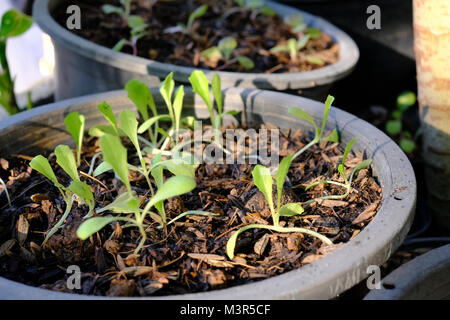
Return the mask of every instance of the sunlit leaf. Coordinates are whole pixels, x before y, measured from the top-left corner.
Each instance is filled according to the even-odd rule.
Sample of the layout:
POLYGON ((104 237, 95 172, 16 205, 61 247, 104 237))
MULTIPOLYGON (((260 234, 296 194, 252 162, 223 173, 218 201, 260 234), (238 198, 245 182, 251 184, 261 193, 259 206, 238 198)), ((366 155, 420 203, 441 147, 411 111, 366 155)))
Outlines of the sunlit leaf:
POLYGON ((397 107, 402 111, 404 111, 415 104, 417 99, 415 93, 410 91, 404 91, 406 92, 402 92, 397 98, 397 107))
POLYGON ((125 13, 123 9, 119 7, 108 4, 104 4, 102 7, 102 11, 106 14, 117 13, 115 14, 123 15, 125 13))
POLYGON ((104 134, 100 139, 100 145, 103 155, 103 159, 110 164, 115 172, 120 178, 127 188, 130 193, 131 191, 131 187, 128 175, 127 158, 127 150, 122 145, 119 137, 107 134, 104 134))
POLYGON ((107 162, 103 162, 99 164, 94 171, 93 175, 96 177, 108 171, 113 170, 112 166, 108 163, 107 162))
POLYGON ((147 210, 152 207, 157 203, 176 196, 187 193, 191 191, 196 187, 196 183, 194 178, 186 176, 175 176, 166 180, 166 182, 160 187, 156 193, 150 200, 146 206, 147 210))
POLYGON ((272 186, 273 182, 271 174, 270 169, 261 165, 256 165, 252 172, 253 179, 254 183, 258 189, 262 192, 267 201, 272 214, 274 214, 274 208, 272 190, 272 186))
POLYGON ((85 121, 85 117, 77 112, 72 112, 65 117, 64 122, 67 130, 71 135, 76 143, 77 149, 77 164, 79 167, 81 160, 81 151, 84 133, 85 121))
POLYGON ((339 142, 339 135, 337 130, 335 129, 333 129, 333 130, 328 136, 324 137, 321 139, 322 141, 333 142, 339 142))
POLYGON ((72 151, 68 146, 64 145, 58 145, 55 149, 56 160, 59 166, 70 176, 72 180, 79 181, 79 177, 76 162, 72 151))
POLYGON ((139 134, 143 134, 146 131, 152 126, 160 121, 171 121, 171 119, 169 115, 165 114, 161 115, 155 116, 146 121, 139 127, 138 132, 139 134))
POLYGON ((335 98, 333 96, 329 95, 328 95, 326 100, 325 103, 325 108, 324 108, 322 124, 320 132, 317 138, 318 139, 322 138, 323 134, 324 134, 325 128, 330 110, 335 98))
POLYGON ((183 104, 184 94, 184 87, 182 84, 177 90, 175 94, 175 96, 173 104, 174 116, 175 116, 176 130, 178 130, 180 126, 181 116, 183 104))
POLYGON ((175 85, 175 83, 173 79, 173 72, 171 72, 165 79, 161 84, 160 89, 161 96, 162 96, 168 108, 171 118, 175 117, 174 116, 172 104, 172 97, 175 85))
POLYGON ((50 164, 46 158, 41 155, 37 155, 39 156, 34 157, 30 163, 31 164, 29 164, 31 168, 37 171, 49 179, 55 186, 59 188, 63 188, 63 186, 59 183, 53 170, 50 164))
POLYGON ((219 74, 214 74, 214 75, 211 82, 211 86, 216 105, 217 105, 219 115, 220 114, 222 114, 223 106, 223 100, 221 88, 221 78, 217 75, 219 74))
POLYGON ((209 5, 204 4, 194 10, 190 15, 188 19, 187 28, 189 29, 191 28, 193 23, 195 20, 196 19, 202 16, 207 12, 208 6, 209 5))
POLYGON ((237 46, 238 45, 237 40, 233 37, 229 36, 222 39, 218 42, 218 47, 221 52, 224 56, 225 60, 229 60, 231 55, 237 46))
POLYGON ((32 18, 16 10, 12 9, 5 12, 2 17, 1 23, 0 36, 4 38, 9 37, 15 37, 20 35, 27 31, 31 26, 33 22, 32 18))
POLYGON ((277 207, 279 211, 281 205, 282 193, 285 180, 292 162, 293 156, 292 154, 291 154, 282 159, 278 167, 277 173, 276 173, 275 177, 277 189, 277 207))
POLYGON ((118 220, 117 219, 116 217, 93 217, 83 222, 77 230, 77 235, 81 240, 85 240, 91 236, 92 235, 99 231, 107 225, 118 220))
POLYGON ((249 58, 245 56, 239 56, 237 59, 240 65, 244 67, 245 69, 250 70, 254 68, 254 62, 249 58))
POLYGON ((133 213, 137 212, 135 206, 130 206, 130 201, 135 200, 136 200, 136 197, 128 192, 123 192, 125 193, 120 194, 113 202, 104 207, 100 209, 95 210, 99 214, 107 211, 111 211, 111 212, 123 214, 133 213))
POLYGON ((136 118, 136 114, 132 111, 126 109, 122 111, 121 112, 119 116, 120 122, 120 126, 122 130, 127 136, 133 144, 137 150, 140 149, 138 139, 137 130, 138 122, 136 118))
POLYGON ((141 115, 144 121, 148 120, 149 116, 148 111, 148 104, 151 93, 149 89, 146 84, 141 81, 137 79, 132 79, 126 83, 125 88, 128 94, 128 98, 133 102, 141 115))
POLYGON ((280 216, 293 216, 302 214, 304 212, 304 208, 298 203, 289 203, 284 205, 279 209, 278 214, 280 216))
POLYGON ((80 181, 74 181, 76 180, 72 181, 69 187, 70 190, 80 198, 89 206, 89 207, 91 211, 94 207, 95 203, 94 202, 94 196, 90 187, 85 183, 80 181))
POLYGON ((321 66, 323 66, 325 65, 325 61, 320 58, 313 55, 307 55, 306 54, 305 59, 307 62, 321 66))
POLYGON ((310 36, 311 39, 318 39, 320 37, 321 33, 321 31, 317 28, 309 28, 306 30, 306 34, 310 36))

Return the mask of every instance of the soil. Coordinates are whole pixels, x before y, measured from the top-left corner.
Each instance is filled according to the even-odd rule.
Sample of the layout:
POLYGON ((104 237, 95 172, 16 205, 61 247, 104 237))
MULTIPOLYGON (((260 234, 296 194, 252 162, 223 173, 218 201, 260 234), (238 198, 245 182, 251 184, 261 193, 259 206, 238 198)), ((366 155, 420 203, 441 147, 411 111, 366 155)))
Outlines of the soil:
MULTIPOLYGON (((240 235, 236 248, 236 256, 232 261, 227 258, 225 248, 228 239, 235 230, 247 224, 272 224, 271 217, 263 196, 253 184, 251 174, 254 164, 229 165, 201 164, 196 171, 197 188, 189 193, 165 202, 165 208, 169 219, 187 210, 202 210, 217 213, 214 217, 188 216, 168 226, 167 231, 156 228, 158 224, 151 220, 146 220, 148 240, 139 255, 133 253, 140 239, 139 231, 134 228, 123 228, 114 222, 86 241, 79 240, 75 233, 88 209, 85 205, 75 204, 63 227, 41 248, 44 235, 60 219, 65 207, 62 197, 51 183, 28 166, 31 157, 27 155, 13 155, 8 159, 1 159, 0 176, 7 184, 12 203, 9 208, 4 191, 0 195, 0 275, 19 282, 52 290, 92 295, 129 296, 170 295, 205 291, 234 286, 274 276, 301 267, 329 254, 353 238, 372 220, 380 205, 382 190, 369 169, 361 170, 355 178, 350 195, 345 200, 314 202, 305 208, 304 214, 288 219, 282 217, 282 225, 308 228, 321 233, 333 241, 333 245, 325 246, 316 238, 301 234, 281 234, 259 229, 252 229, 240 235), (82 272, 82 289, 68 289, 66 267, 77 264, 82 272)), ((294 161, 285 183, 283 203, 293 201, 303 202, 323 195, 343 193, 336 185, 320 185, 305 192, 303 187, 315 181, 327 179, 340 180, 336 170, 343 153, 337 143, 323 142, 309 149, 294 161)), ((100 150, 97 138, 85 138, 80 169, 82 179, 92 187, 97 209, 107 205, 126 188, 108 172, 94 178, 86 175, 92 156, 100 150)), ((309 140, 300 130, 294 131, 280 131, 280 158, 300 149, 309 140)), ((143 177, 131 171, 132 186, 145 203, 148 188, 143 177)), ((55 157, 50 157, 50 162, 61 183, 68 186, 70 179, 56 163, 55 157)), ((362 152, 349 154, 346 164, 348 172, 363 159, 362 152)), ((139 164, 131 145, 123 140, 129 151, 129 164, 139 164)))
MULTIPOLYGON (((310 62, 307 56, 312 56, 320 59, 327 65, 334 63, 339 59, 339 45, 333 42, 329 35, 322 32, 317 39, 311 39, 304 48, 300 50, 297 61, 292 61, 287 52, 273 53, 268 50, 278 45, 285 45, 289 38, 299 38, 300 33, 294 33, 291 27, 285 23, 281 17, 261 14, 255 15, 248 9, 236 10, 237 6, 233 0, 219 0, 161 1, 132 1, 131 13, 142 17, 148 25, 149 33, 137 42, 137 56, 177 65, 219 70, 258 73, 302 72, 319 68, 323 65, 310 62), (202 57, 201 52, 215 45, 226 36, 234 36, 238 43, 238 47, 235 51, 236 55, 248 56, 254 63, 254 68, 250 70, 245 69, 238 63, 229 64, 224 61, 207 61, 202 57), (180 23, 186 23, 191 12, 204 3, 209 3, 209 9, 205 15, 195 21, 191 34, 180 32, 167 32, 168 28, 176 26, 180 23)), ((69 30, 77 35, 106 47, 113 48, 120 39, 129 39, 130 30, 118 14, 105 14, 100 7, 106 3, 120 6, 119 1, 78 0, 70 2, 81 7, 81 30, 69 30)), ((54 18, 62 27, 66 28, 66 21, 69 16, 66 12, 66 6, 62 5, 54 11, 54 18)), ((131 47, 125 45, 123 52, 132 53, 131 47)))

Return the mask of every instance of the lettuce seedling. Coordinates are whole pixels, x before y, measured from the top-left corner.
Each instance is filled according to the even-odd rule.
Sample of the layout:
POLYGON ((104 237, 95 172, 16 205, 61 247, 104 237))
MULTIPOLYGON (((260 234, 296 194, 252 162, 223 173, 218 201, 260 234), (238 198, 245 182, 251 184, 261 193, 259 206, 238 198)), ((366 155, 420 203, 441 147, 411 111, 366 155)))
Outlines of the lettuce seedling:
POLYGON ((289 25, 294 33, 299 33, 305 31, 307 27, 306 23, 304 21, 303 15, 299 13, 295 13, 297 14, 294 14, 287 16, 284 20, 287 25, 289 25))
POLYGON ((350 194, 351 186, 354 176, 358 171, 369 167, 372 162, 372 159, 367 159, 359 163, 352 171, 348 179, 347 177, 345 167, 345 163, 348 155, 353 145, 357 138, 355 138, 348 143, 344 152, 341 162, 338 166, 338 171, 344 181, 344 183, 328 180, 315 182, 305 188, 305 192, 306 191, 317 185, 322 184, 332 184, 337 185, 345 189, 347 191, 342 195, 335 195, 325 196, 313 199, 306 202, 308 204, 314 202, 318 200, 337 200, 346 198, 350 194))
POLYGON ((9 114, 12 115, 20 112, 16 99, 14 91, 14 77, 12 79, 6 52, 7 50, 7 40, 10 38, 19 36, 27 31, 31 26, 33 22, 32 18, 16 10, 12 9, 5 12, 1 18, 0 35, 0 63, 1 67, 0 76, 0 103, 9 114))
POLYGON ((339 136, 337 130, 333 129, 332 133, 324 138, 323 136, 328 117, 329 112, 332 104, 334 100, 333 96, 329 95, 325 102, 325 106, 323 116, 322 124, 320 129, 310 115, 304 111, 300 109, 292 107, 288 109, 289 113, 308 122, 312 124, 314 128, 314 139, 293 155, 293 160, 299 156, 308 149, 315 144, 319 143, 320 141, 337 142, 339 141, 339 136))
POLYGON ((189 34, 192 32, 192 28, 195 20, 205 15, 208 9, 208 5, 204 4, 194 10, 190 15, 188 19, 187 24, 179 23, 178 26, 182 28, 184 32, 189 34))
POLYGON ((83 142, 85 123, 85 117, 77 112, 72 112, 66 116, 64 120, 66 128, 75 141, 77 153, 77 167, 79 167, 81 163, 81 150, 83 142))
MULTIPOLYGON (((239 6, 241 10, 251 10, 252 12, 251 19, 255 19, 256 15, 260 13, 261 13, 268 16, 272 16, 276 15, 276 12, 268 7, 266 5, 264 0, 235 0, 235 1, 239 6)), ((230 14, 229 12, 228 15, 230 14)))
POLYGON ((272 230, 278 232, 288 232, 286 233, 296 232, 308 234, 316 237, 328 245, 333 243, 326 237, 314 231, 303 228, 291 227, 293 228, 281 227, 279 224, 279 217, 290 217, 304 213, 304 208, 298 203, 289 203, 281 206, 282 192, 285 180, 290 166, 293 159, 293 155, 289 155, 281 161, 275 176, 277 191, 277 211, 274 207, 272 187, 273 183, 273 178, 270 169, 260 165, 256 165, 252 173, 254 183, 258 189, 262 192, 269 206, 272 215, 273 225, 254 224, 245 226, 237 230, 230 238, 227 243, 226 251, 229 258, 233 260, 237 237, 243 232, 255 228, 272 230))
MULTIPOLYGON (((288 52, 289 53, 291 61, 295 63, 299 61, 299 52, 307 45, 308 41, 312 38, 310 34, 307 34, 302 36, 298 39, 293 38, 289 39, 285 45, 278 45, 269 50, 273 53, 288 52)), ((316 56, 312 55, 304 55, 304 59, 309 62, 321 66, 325 65, 324 61, 316 56)))
POLYGON ((89 205, 89 210, 88 217, 91 216, 95 206, 94 197, 92 191, 89 186, 80 180, 74 156, 72 151, 67 145, 60 145, 55 148, 56 161, 58 165, 67 173, 72 180, 68 187, 63 186, 58 180, 47 159, 41 155, 36 156, 30 163, 30 167, 43 175, 52 182, 62 195, 66 205, 65 211, 60 219, 47 234, 42 245, 44 245, 48 240, 63 224, 71 210, 76 195, 80 202, 89 205))
POLYGON ((148 34, 147 28, 148 26, 140 16, 130 16, 127 21, 130 28, 130 37, 127 39, 120 39, 112 49, 114 51, 120 52, 124 46, 129 45, 132 49, 132 54, 137 57, 137 41, 143 37, 148 34))
POLYGON ((210 47, 202 52, 202 56, 206 59, 209 64, 218 70, 223 70, 235 63, 239 63, 243 67, 248 70, 254 69, 254 62, 249 58, 245 56, 240 55, 235 52, 238 44, 234 37, 229 36, 220 40, 217 46, 210 47), (225 61, 223 65, 219 67, 216 66, 220 60, 225 61))
POLYGON ((420 136, 420 128, 416 133, 413 138, 412 134, 408 131, 403 129, 403 116, 405 111, 416 104, 416 96, 413 92, 409 91, 405 91, 400 94, 397 98, 397 103, 396 108, 391 114, 391 120, 388 121, 385 128, 387 133, 391 136, 400 136, 399 145, 403 151, 408 153, 413 152, 416 148, 416 144, 415 140, 420 136))

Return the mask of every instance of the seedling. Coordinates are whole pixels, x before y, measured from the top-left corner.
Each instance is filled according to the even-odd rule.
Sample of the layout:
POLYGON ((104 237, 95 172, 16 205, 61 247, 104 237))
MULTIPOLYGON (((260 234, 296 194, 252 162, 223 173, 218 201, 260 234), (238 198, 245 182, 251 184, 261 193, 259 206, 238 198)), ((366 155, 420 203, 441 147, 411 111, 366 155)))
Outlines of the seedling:
POLYGON ((197 19, 205 15, 208 9, 208 5, 204 4, 194 10, 190 15, 186 24, 181 23, 177 26, 181 27, 184 32, 189 34, 192 32, 192 28, 195 21, 197 19))
POLYGON ((295 33, 299 33, 305 31, 307 28, 307 26, 305 22, 304 21, 303 15, 299 13, 291 15, 288 16, 284 19, 285 23, 291 27, 293 32, 295 33))
POLYGON ((230 36, 223 39, 219 41, 217 46, 210 47, 202 52, 202 57, 204 57, 209 65, 214 68, 218 70, 222 70, 227 68, 235 63, 239 63, 243 67, 248 70, 254 69, 254 64, 252 60, 245 56, 239 55, 235 50, 238 44, 235 38, 230 36), (221 67, 217 67, 218 63, 222 60, 225 62, 221 67))
MULTIPOLYGON (((168 199, 191 191, 196 187, 195 179, 189 176, 180 175, 169 178, 164 183, 162 173, 162 167, 156 166, 151 170, 159 190, 151 197, 143 209, 140 209, 140 202, 132 188, 128 176, 127 150, 122 146, 118 136, 108 134, 104 134, 100 139, 100 146, 102 150, 104 159, 112 168, 116 174, 126 186, 127 191, 116 198, 114 202, 104 208, 96 211, 98 214, 107 211, 124 214, 134 214, 134 218, 116 216, 110 217, 93 217, 83 223, 77 231, 78 238, 84 240, 100 230, 111 222, 128 222, 128 226, 138 227, 142 237, 140 242, 135 251, 137 253, 141 250, 147 238, 145 230, 145 219, 148 214, 163 227, 167 225, 163 202, 168 199), (154 207, 158 210, 159 214, 151 211, 154 207)), ((210 213, 201 211, 188 211, 183 214, 183 216, 190 214, 214 215, 210 213)), ((173 223, 173 220, 168 223, 173 223)))
POLYGON ((114 13, 119 15, 122 19, 124 25, 128 24, 128 20, 130 16, 130 14, 131 4, 132 0, 120 0, 122 7, 120 7, 108 4, 104 4, 102 7, 102 11, 106 14, 110 14, 114 13))
POLYGON ((130 16, 127 21, 128 25, 131 29, 130 31, 130 35, 129 39, 120 39, 112 49, 113 50, 119 52, 123 49, 123 47, 127 45, 132 48, 132 53, 135 57, 137 54, 137 41, 143 37, 148 34, 147 27, 149 26, 143 20, 140 16, 130 16))
POLYGON ((345 189, 345 193, 341 195, 336 195, 324 196, 307 201, 306 204, 308 204, 320 200, 338 200, 346 198, 350 194, 351 186, 354 176, 358 171, 369 167, 372 162, 372 159, 367 159, 359 163, 352 171, 348 179, 347 177, 345 167, 345 163, 348 155, 353 145, 356 140, 356 138, 348 143, 345 150, 343 155, 342 160, 338 167, 338 171, 344 181, 344 183, 329 180, 323 181, 318 181, 308 186, 305 190, 306 191, 317 185, 322 184, 333 184, 341 187, 345 189))
POLYGON ((67 130, 73 138, 75 142, 76 146, 77 154, 77 167, 79 167, 81 163, 81 150, 83 141, 85 124, 85 117, 77 112, 72 112, 66 116, 64 120, 67 130))
POLYGON ((396 108, 391 114, 391 120, 388 121, 385 128, 388 134, 394 137, 399 136, 399 144, 404 152, 409 153, 413 152, 416 148, 416 142, 415 142, 420 135, 420 128, 413 137, 411 133, 407 130, 403 130, 403 116, 405 111, 416 104, 416 95, 412 92, 406 91, 397 96, 397 103, 396 108))
MULTIPOLYGON (((0 103, 9 114, 11 115, 21 112, 17 104, 14 89, 14 80, 11 75, 6 53, 7 41, 10 38, 16 37, 26 32, 31 26, 33 22, 32 18, 16 10, 11 9, 5 12, 2 16, 0 30, 0 63, 2 71, 0 73, 0 103)), ((29 101, 28 108, 30 108, 31 104, 29 101)))
POLYGON ((258 189, 262 192, 267 202, 271 212, 273 223, 273 225, 254 224, 245 226, 237 230, 230 238, 227 243, 226 251, 229 258, 233 260, 237 237, 243 232, 255 228, 273 230, 273 231, 287 233, 296 232, 308 234, 316 237, 328 245, 333 244, 328 238, 318 233, 308 229, 293 227, 281 227, 279 224, 280 217, 290 217, 304 213, 304 208, 298 203, 289 203, 281 206, 282 192, 287 173, 293 159, 293 155, 289 155, 281 161, 275 176, 277 192, 277 211, 274 207, 272 188, 273 180, 270 169, 260 165, 256 165, 252 173, 254 183, 258 189))
POLYGON ((55 149, 56 160, 58 164, 69 176, 72 180, 68 187, 62 185, 57 178, 47 159, 41 155, 36 156, 30 163, 30 167, 43 175, 52 182, 61 194, 66 204, 66 209, 59 221, 52 228, 47 234, 42 245, 44 245, 52 235, 56 233, 63 224, 70 212, 76 195, 78 198, 80 203, 86 203, 89 207, 89 212, 87 216, 91 216, 95 205, 93 193, 88 185, 80 181, 74 155, 71 149, 65 145, 58 145, 55 149))
POLYGON ((323 116, 322 124, 320 129, 316 124, 312 117, 304 111, 300 109, 291 107, 288 111, 290 114, 302 119, 312 124, 314 128, 314 139, 293 155, 293 160, 299 156, 308 149, 321 141, 335 142, 339 142, 339 136, 337 130, 333 129, 332 133, 325 137, 323 137, 328 117, 329 112, 332 104, 334 100, 333 96, 329 95, 325 102, 325 106, 323 116))
MULTIPOLYGON (((310 35, 315 33, 311 32, 301 36, 298 39, 292 38, 288 40, 286 44, 273 47, 273 48, 269 50, 273 53, 288 52, 291 60, 291 61, 295 63, 299 62, 299 53, 307 44, 314 36, 310 35)), ((322 66, 326 63, 323 60, 313 55, 305 55, 304 58, 308 62, 322 66)), ((311 28, 307 30, 316 30, 311 28)))
MULTIPOLYGON (((272 16, 276 15, 276 12, 268 7, 266 5, 264 0, 235 0, 235 2, 239 5, 239 9, 242 10, 251 10, 252 12, 251 16, 250 17, 252 20, 255 19, 258 14, 261 13, 268 16, 272 16)), ((226 14, 229 15, 232 13, 227 12, 226 14)))

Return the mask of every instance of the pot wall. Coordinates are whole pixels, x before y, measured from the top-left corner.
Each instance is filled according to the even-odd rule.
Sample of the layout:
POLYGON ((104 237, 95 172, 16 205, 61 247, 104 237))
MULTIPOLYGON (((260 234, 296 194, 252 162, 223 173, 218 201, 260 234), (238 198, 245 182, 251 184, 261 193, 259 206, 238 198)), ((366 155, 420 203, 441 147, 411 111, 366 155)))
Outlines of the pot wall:
MULTIPOLYGON (((416 183, 413 170, 406 156, 392 140, 382 132, 366 122, 346 112, 333 107, 330 112, 327 129, 337 128, 344 144, 358 135, 354 148, 360 150, 373 159, 372 169, 383 189, 383 197, 380 209, 373 221, 352 240, 333 253, 313 263, 278 276, 253 283, 216 291, 158 298, 185 299, 326 299, 333 298, 366 278, 368 265, 382 265, 403 241, 411 225, 415 207, 416 193, 416 183)), ((86 116, 86 128, 106 122, 95 106, 106 100, 117 114, 125 108, 135 110, 124 91, 116 91, 108 93, 100 94, 67 100, 24 112, 11 117, 0 123, 0 157, 6 158, 13 153, 33 156, 40 152, 48 152, 61 143, 73 143, 71 137, 65 131, 63 120, 65 115, 73 111, 78 111, 86 116)), ((275 92, 232 88, 224 90, 224 109, 241 111, 242 119, 249 124, 262 123, 272 123, 284 129, 290 128, 295 129, 300 127, 305 132, 313 130, 310 124, 289 114, 288 107, 295 106, 301 108, 312 116, 317 123, 322 121, 323 104, 304 98, 275 92)), ((0 277, 0 299, 92 299, 92 297, 59 293, 26 286, 0 277)), ((202 119, 208 117, 207 108, 198 96, 194 96, 191 91, 187 91, 185 97, 184 112, 202 119)), ((164 105, 157 88, 151 90, 157 105, 164 105)))
MULTIPOLYGON (((110 90, 123 88, 126 82, 133 78, 138 78, 152 86, 157 86, 163 78, 173 71, 175 80, 180 83, 189 83, 188 79, 194 68, 171 65, 118 52, 113 51, 77 36, 60 26, 49 14, 59 4, 68 0, 36 0, 33 9, 33 17, 43 31, 50 35, 55 46, 56 68, 56 89, 55 96, 57 100, 110 90)), ((301 95, 323 101, 334 82, 348 75, 354 68, 359 58, 359 51, 353 40, 341 30, 319 17, 314 16, 291 7, 267 1, 267 4, 281 15, 290 15, 300 11, 309 25, 319 28, 329 34, 340 46, 340 60, 336 63, 319 69, 301 73, 269 74, 226 72, 217 72, 222 80, 223 87, 233 87, 252 88, 296 92, 301 89, 301 95)), ((204 70, 208 78, 212 78, 214 71, 204 70)))

